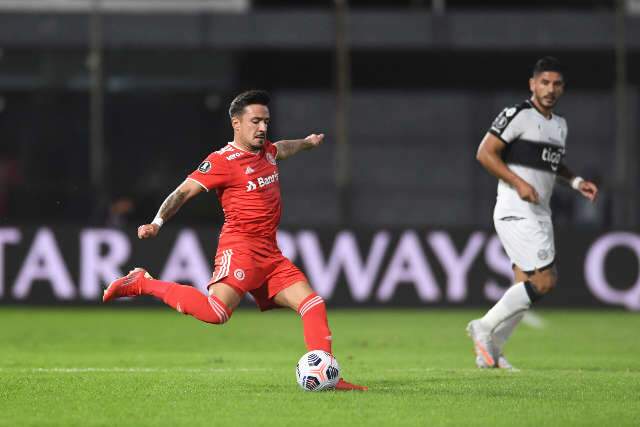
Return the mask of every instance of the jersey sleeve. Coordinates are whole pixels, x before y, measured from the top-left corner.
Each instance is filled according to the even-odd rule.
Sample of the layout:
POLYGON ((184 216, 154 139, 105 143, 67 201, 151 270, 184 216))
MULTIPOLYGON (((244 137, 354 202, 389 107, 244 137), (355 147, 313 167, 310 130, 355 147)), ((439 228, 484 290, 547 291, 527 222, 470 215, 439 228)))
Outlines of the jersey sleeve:
POLYGON ((499 138, 499 139, 508 144, 510 143, 519 137, 524 133, 523 124, 523 114, 518 114, 521 110, 517 107, 508 107, 503 110, 496 118, 493 122, 488 132, 499 138))
POLYGON ((192 180, 198 183, 207 191, 216 188, 224 187, 229 183, 231 178, 227 163, 224 157, 212 153, 190 174, 186 178, 192 180))

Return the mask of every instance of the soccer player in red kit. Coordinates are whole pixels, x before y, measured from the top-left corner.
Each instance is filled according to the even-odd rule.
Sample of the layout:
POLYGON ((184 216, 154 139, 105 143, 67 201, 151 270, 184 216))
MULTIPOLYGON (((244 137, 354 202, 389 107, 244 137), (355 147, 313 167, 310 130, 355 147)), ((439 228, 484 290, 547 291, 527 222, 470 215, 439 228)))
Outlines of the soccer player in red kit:
MULTIPOLYGON (((328 326, 325 303, 311 288, 305 275, 289 260, 283 256, 276 243, 276 234, 281 214, 281 199, 277 160, 285 159, 301 151, 318 147, 324 138, 324 134, 313 134, 303 139, 272 142, 267 140, 267 131, 270 121, 269 96, 265 91, 254 90, 242 93, 232 101, 229 111, 235 139, 218 151, 211 153, 163 203, 153 221, 138 228, 138 238, 143 239, 155 237, 164 223, 170 218, 189 200, 201 192, 215 189, 223 209, 225 221, 220 234, 213 275, 208 285, 208 297, 192 287, 154 279, 144 269, 136 268, 126 276, 112 282, 104 293, 103 302, 117 298, 144 295, 154 296, 180 312, 212 324, 225 324, 229 319, 247 291, 253 296, 261 311, 279 307, 288 307, 298 312, 302 318, 305 342, 308 350, 323 350, 332 354, 331 333, 328 326)), ((366 390, 367 387, 351 384, 341 379, 335 388, 339 390, 366 390)))

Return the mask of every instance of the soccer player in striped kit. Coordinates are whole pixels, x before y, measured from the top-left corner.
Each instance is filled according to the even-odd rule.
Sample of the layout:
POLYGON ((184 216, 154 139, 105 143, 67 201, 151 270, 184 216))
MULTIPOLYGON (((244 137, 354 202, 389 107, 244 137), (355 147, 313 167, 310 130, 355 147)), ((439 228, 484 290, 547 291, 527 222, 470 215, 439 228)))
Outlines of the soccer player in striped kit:
MULTIPOLYGON (((103 301, 124 297, 152 295, 180 312, 212 324, 223 324, 229 320, 234 310, 248 291, 253 297, 261 311, 279 307, 288 307, 298 312, 302 319, 306 346, 310 350, 323 350, 332 354, 332 340, 323 299, 312 290, 305 275, 289 260, 283 256, 275 240, 281 214, 281 198, 277 161, 288 158, 303 150, 315 148, 323 142, 324 134, 313 134, 303 139, 271 142, 266 138, 270 119, 268 106, 270 99, 265 91, 253 90, 238 95, 231 103, 229 114, 234 133, 234 140, 221 149, 212 153, 166 198, 153 221, 138 228, 138 238, 145 239, 155 237, 164 223, 172 217, 187 201, 204 191, 215 190, 224 212, 225 222, 220 234, 213 275, 208 285, 208 297, 192 287, 154 279, 144 269, 136 268, 126 276, 112 282, 105 291, 103 301)), ((335 388, 339 390, 366 390, 366 387, 351 384, 341 379, 335 388)))
POLYGON ((572 173, 564 161, 567 126, 565 119, 554 112, 554 107, 564 91, 564 78, 561 64, 554 57, 545 57, 536 62, 529 82, 531 98, 516 106, 505 108, 494 121, 478 148, 477 159, 487 171, 499 179, 497 199, 493 216, 495 228, 503 246, 513 265, 515 283, 483 317, 472 321, 468 324, 467 331, 473 341, 476 354, 476 365, 481 368, 495 367, 509 369, 513 368, 503 355, 503 346, 527 310, 538 300, 554 288, 557 281, 554 236, 549 203, 556 180, 559 178, 593 203, 598 193, 598 186, 572 173))

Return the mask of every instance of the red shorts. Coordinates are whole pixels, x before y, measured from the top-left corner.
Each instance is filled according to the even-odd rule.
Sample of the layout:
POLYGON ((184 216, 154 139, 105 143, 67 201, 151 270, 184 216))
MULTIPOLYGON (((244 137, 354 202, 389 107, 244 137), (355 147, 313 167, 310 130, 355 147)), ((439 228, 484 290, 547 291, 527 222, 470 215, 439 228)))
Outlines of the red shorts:
POLYGON ((272 300, 278 293, 297 282, 308 282, 306 276, 288 259, 276 248, 267 255, 249 250, 246 246, 242 247, 235 246, 219 247, 215 258, 213 274, 208 286, 220 282, 224 283, 234 288, 241 296, 248 292, 252 295, 261 311, 280 307, 272 300))

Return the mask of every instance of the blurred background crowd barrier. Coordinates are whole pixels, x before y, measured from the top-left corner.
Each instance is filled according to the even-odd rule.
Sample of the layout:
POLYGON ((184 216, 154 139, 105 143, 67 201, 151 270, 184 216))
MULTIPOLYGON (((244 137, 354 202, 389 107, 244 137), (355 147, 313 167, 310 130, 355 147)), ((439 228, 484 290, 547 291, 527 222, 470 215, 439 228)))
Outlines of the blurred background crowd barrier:
MULTIPOLYGON (((145 264, 164 272, 168 251, 184 230, 194 230, 206 250, 204 262, 209 270, 215 234, 222 222, 222 213, 212 193, 192 201, 170 223, 176 227, 145 248, 132 240, 134 226, 150 220, 168 193, 211 152, 233 138, 226 113, 230 100, 242 90, 261 87, 273 93, 271 140, 302 137, 315 131, 328 134, 323 148, 280 163, 285 230, 308 230, 324 243, 322 256, 330 256, 331 242, 353 232, 364 260, 371 251, 383 258, 353 277, 329 269, 337 288, 333 292, 326 274, 316 274, 300 232, 286 232, 313 284, 338 303, 456 304, 494 299, 487 281, 507 285, 503 254, 488 258, 496 183, 475 161, 475 149, 495 116, 505 107, 529 98, 527 79, 537 57, 554 54, 566 65, 567 92, 557 109, 569 122, 567 161, 575 171, 601 185, 601 200, 593 206, 561 187, 553 199, 562 285, 548 304, 573 305, 610 303, 636 309, 640 297, 627 297, 638 280, 639 172, 640 0, 535 1, 531 2, 451 0, 305 1, 263 0, 0 0, 0 209, 1 301, 97 301, 94 280, 105 282, 129 266, 145 264), (474 269, 467 271, 459 261, 455 275, 464 275, 464 296, 448 285, 452 280, 424 230, 440 230, 458 242, 458 252, 474 241, 474 269), (102 255, 84 253, 86 233, 108 227, 129 250, 103 270, 91 270, 83 260, 102 255), (424 253, 411 252, 429 266, 412 273, 400 269, 399 278, 413 286, 381 286, 397 245, 407 233, 413 233, 424 253), (44 259, 31 273, 23 273, 37 237, 57 242, 61 260, 44 259), (628 237, 603 261, 586 262, 598 240, 620 233, 628 237), (613 290, 604 298, 590 286, 589 269, 613 290), (36 288, 20 277, 58 276, 59 290, 50 281, 36 288), (376 253, 372 238, 393 229, 382 255, 376 253), (49 271, 55 263, 67 269, 49 271)), ((200 265, 186 276, 201 286, 205 268, 200 265)), ((346 262, 356 249, 345 249, 338 262, 346 262)))

